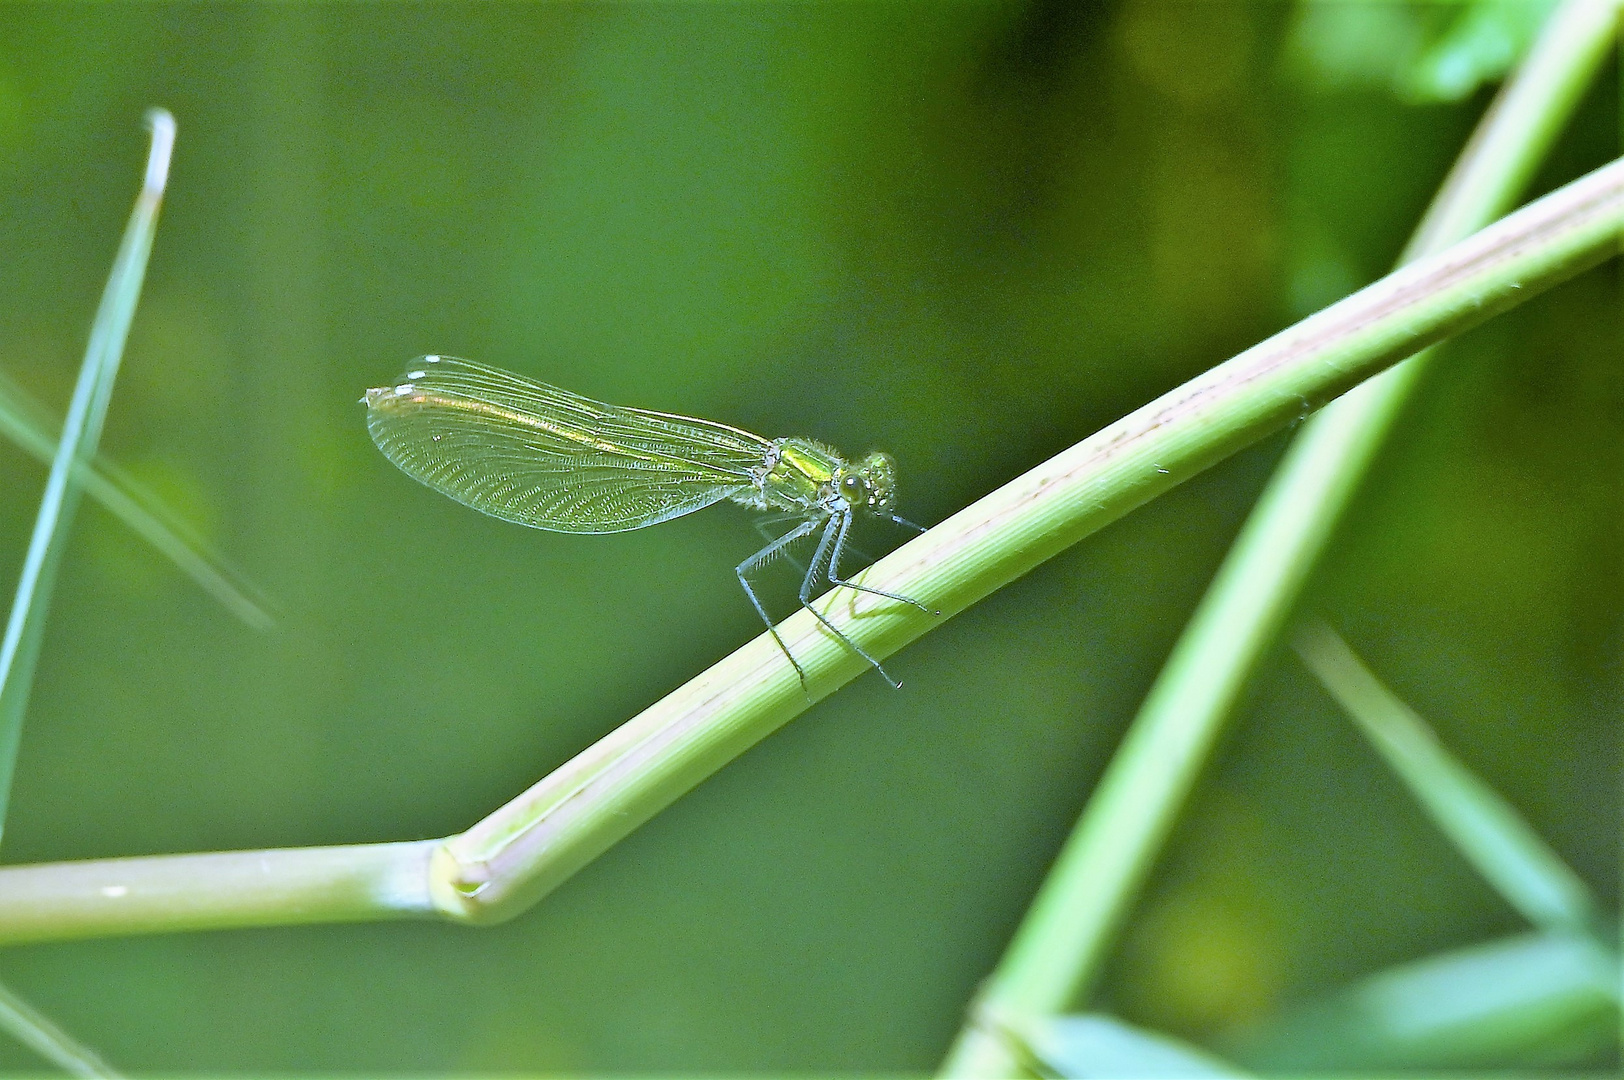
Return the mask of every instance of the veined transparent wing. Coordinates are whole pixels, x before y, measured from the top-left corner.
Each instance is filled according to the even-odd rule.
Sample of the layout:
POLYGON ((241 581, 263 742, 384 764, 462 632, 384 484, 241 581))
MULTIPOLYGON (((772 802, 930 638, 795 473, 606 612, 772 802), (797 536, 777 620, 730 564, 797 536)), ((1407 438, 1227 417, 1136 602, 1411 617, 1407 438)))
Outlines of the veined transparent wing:
POLYGON ((683 515, 751 488, 774 444, 751 433, 709 421, 608 405, 494 368, 451 357, 426 356, 414 362, 395 385, 366 391, 369 435, 386 457, 410 476, 461 503, 498 518, 546 530, 579 533, 605 533, 632 530, 683 515))

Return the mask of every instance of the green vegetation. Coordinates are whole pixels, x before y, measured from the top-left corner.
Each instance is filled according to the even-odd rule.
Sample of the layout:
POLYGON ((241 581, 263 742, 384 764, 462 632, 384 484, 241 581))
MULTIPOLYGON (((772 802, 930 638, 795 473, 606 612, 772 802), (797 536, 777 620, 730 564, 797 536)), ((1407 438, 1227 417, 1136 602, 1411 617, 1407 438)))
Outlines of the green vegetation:
MULTIPOLYGON (((1616 250, 1624 193, 1608 67, 1612 4, 1184 6, 1140 1, 1084 12, 987 6, 14 8, 0 62, 0 138, 8 142, 9 331, 0 369, 57 412, 131 177, 131 121, 150 98, 181 117, 175 177, 97 466, 88 467, 111 375, 70 416, 45 515, 80 483, 105 506, 36 538, 40 601, 18 608, 22 660, 0 698, 21 738, 4 858, 1 909, 0 998, 0 1069, 35 1070, 31 1047, 74 1070, 331 1072, 928 1071, 973 1075, 1617 1067, 1618 475, 1616 262, 1555 287, 1616 250), (781 627, 806 683, 758 625, 716 552, 759 548, 747 514, 698 515, 614 538, 541 535, 473 515, 402 480, 371 448, 355 398, 418 353, 471 355, 600 397, 895 453, 903 513, 938 525, 859 577, 944 615, 836 592, 818 610, 907 684, 892 694, 806 611, 781 627), (1389 262, 1434 188, 1410 267, 1336 304, 1389 262), (1446 184, 1442 178, 1503 73, 1518 72, 1446 184), (1297 423, 1356 382, 1445 337, 1439 348, 1297 423), (1197 602, 1277 460, 1284 462, 1204 601, 1197 602), (1439 256, 1526 191, 1545 199, 1439 256), (1295 642, 1306 665, 1273 641, 1302 612, 1295 642)), ((5 395, 17 482, 0 510, 0 547, 21 567, 38 500, 40 431, 5 395)), ((793 610, 796 569, 760 582, 770 610, 793 610)), ((116 358, 117 317, 102 316, 86 360, 116 358)))

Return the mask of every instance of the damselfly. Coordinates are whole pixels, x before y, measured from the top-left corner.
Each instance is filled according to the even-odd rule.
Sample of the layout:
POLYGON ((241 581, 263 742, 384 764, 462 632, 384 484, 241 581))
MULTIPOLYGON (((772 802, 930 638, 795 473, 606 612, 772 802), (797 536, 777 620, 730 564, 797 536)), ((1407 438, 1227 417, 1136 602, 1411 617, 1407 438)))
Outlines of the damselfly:
POLYGON ((697 418, 605 404, 501 370, 452 357, 431 355, 416 359, 395 384, 366 391, 369 435, 387 458, 413 478, 459 502, 497 518, 540 529, 568 533, 609 533, 633 530, 675 518, 726 499, 772 514, 762 524, 796 522, 735 568, 747 596, 805 685, 805 671, 784 643, 751 584, 750 575, 800 540, 819 537, 799 591, 800 602, 840 641, 875 668, 894 687, 899 686, 872 657, 810 604, 818 579, 927 610, 919 601, 843 579, 840 567, 855 517, 876 517, 920 532, 924 529, 892 513, 896 468, 890 456, 875 452, 851 463, 830 446, 805 438, 768 439, 728 425, 697 418))

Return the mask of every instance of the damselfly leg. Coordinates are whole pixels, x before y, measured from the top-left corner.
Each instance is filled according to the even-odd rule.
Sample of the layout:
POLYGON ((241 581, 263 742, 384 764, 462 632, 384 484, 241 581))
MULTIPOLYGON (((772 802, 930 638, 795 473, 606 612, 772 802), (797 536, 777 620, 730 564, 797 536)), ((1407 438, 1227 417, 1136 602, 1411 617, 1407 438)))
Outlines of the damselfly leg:
MULTIPOLYGON (((805 515, 800 513, 785 513, 769 515, 755 520, 754 525, 761 538, 770 545, 774 543, 780 538, 772 532, 772 527, 790 521, 805 521, 805 515)), ((774 557, 781 558, 803 575, 807 572, 807 565, 786 550, 781 550, 774 557)))
MULTIPOLYGON (((900 689, 901 684, 887 673, 878 661, 858 645, 812 605, 812 594, 820 568, 829 560, 837 546, 833 541, 837 535, 843 538, 851 520, 850 510, 830 516, 824 527, 798 595, 801 603, 820 623, 855 653, 865 660, 895 689, 900 689)), ((875 590, 859 587, 860 591, 879 592, 875 590)))
POLYGON ((766 612, 749 580, 749 574, 782 553, 788 546, 809 535, 818 527, 816 519, 806 519, 795 528, 782 535, 736 566, 736 574, 749 600, 784 654, 796 671, 804 691, 806 687, 806 677, 804 671, 779 634, 773 621, 766 612))
MULTIPOLYGON (((751 574, 776 558, 783 557, 804 571, 798 596, 800 602, 832 634, 854 653, 864 659, 895 689, 901 684, 891 677, 877 660, 857 644, 811 604, 820 574, 834 587, 844 587, 908 604, 928 613, 938 614, 914 598, 870 587, 841 577, 839 567, 846 550, 853 514, 848 511, 833 514, 825 520, 805 519, 787 533, 774 537, 765 529, 769 524, 793 519, 795 515, 776 515, 757 521, 757 528, 770 543, 736 567, 736 574, 752 605, 796 671, 804 688, 806 681, 805 672, 782 639, 749 580, 751 574), (821 524, 821 532, 811 560, 804 567, 786 553, 788 548, 819 530, 821 524)), ((925 531, 920 527, 899 518, 893 518, 897 523, 925 531)))
POLYGON ((831 528, 836 520, 841 523, 828 561, 827 577, 831 585, 845 587, 909 604, 927 613, 940 614, 932 611, 919 601, 913 598, 880 590, 844 579, 839 574, 839 562, 845 549, 852 518, 851 514, 847 513, 831 518, 831 528))

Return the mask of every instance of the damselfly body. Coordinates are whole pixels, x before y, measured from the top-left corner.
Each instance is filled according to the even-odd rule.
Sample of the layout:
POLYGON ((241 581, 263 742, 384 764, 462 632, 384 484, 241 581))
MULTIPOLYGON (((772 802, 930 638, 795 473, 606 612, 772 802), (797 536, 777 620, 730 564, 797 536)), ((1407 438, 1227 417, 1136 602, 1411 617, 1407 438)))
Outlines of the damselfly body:
POLYGON ((751 584, 752 573, 799 541, 818 536, 799 591, 800 602, 838 639, 898 687, 878 662, 810 604, 818 579, 928 610, 918 600, 855 583, 840 575, 854 518, 874 517, 923 532, 893 512, 895 465, 890 457, 876 451, 852 463, 828 445, 798 437, 769 439, 710 420, 605 404, 498 369, 447 356, 428 355, 415 360, 395 384, 366 391, 369 435, 387 458, 413 478, 477 511, 534 528, 567 533, 614 533, 657 524, 727 499, 772 514, 766 521, 796 523, 735 568, 749 600, 805 684, 805 671, 784 643, 751 584))

